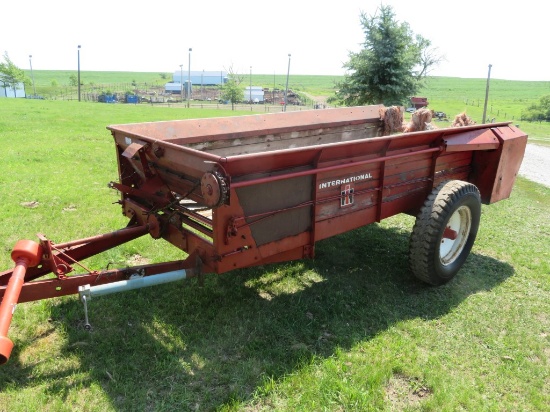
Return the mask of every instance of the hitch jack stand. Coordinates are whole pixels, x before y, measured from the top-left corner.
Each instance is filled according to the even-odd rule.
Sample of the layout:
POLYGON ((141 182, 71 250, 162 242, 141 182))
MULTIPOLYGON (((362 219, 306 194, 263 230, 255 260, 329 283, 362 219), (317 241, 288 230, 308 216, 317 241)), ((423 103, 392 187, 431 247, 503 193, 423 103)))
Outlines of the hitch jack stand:
POLYGON ((42 256, 42 248, 38 243, 28 240, 19 240, 16 244, 11 254, 12 259, 15 263, 15 267, 9 281, 2 301, 0 305, 0 366, 8 361, 14 345, 7 335, 23 284, 24 284, 26 271, 28 267, 34 267, 40 263, 42 256))

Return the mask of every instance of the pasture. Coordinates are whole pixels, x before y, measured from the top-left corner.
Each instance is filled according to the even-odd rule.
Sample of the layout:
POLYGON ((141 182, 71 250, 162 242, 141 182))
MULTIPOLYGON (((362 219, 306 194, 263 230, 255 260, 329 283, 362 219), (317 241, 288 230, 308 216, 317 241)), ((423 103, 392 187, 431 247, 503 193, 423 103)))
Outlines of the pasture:
MULTIPOLYGON (((540 98, 550 94, 550 81, 513 81, 498 79, 491 79, 487 106, 486 119, 499 121, 511 121, 518 125, 540 144, 549 144, 550 123, 545 122, 541 123, 522 121, 522 115, 529 106, 538 102, 540 98)), ((436 122, 438 126, 445 127, 450 123, 455 115, 465 112, 477 122, 482 122, 486 85, 486 79, 472 79, 437 77, 427 77, 424 89, 417 94, 428 97, 430 109, 447 113, 449 122, 436 122)), ((139 90, 144 92, 161 94, 165 83, 171 80, 172 73, 114 72, 105 72, 81 71, 82 93, 96 94, 107 91, 116 91, 123 94, 128 91, 139 90)), ((310 109, 312 103, 322 103, 335 93, 337 82, 343 79, 338 76, 325 76, 298 75, 290 74, 289 79, 289 89, 301 94, 306 99, 308 106, 300 107, 290 107, 289 110, 297 110, 310 109)), ((38 95, 57 100, 78 100, 77 88, 70 86, 70 75, 76 75, 75 71, 62 71, 34 70, 35 87, 38 95)), ((251 83, 271 90, 276 89, 285 90, 286 74, 243 74, 239 76, 245 86, 251 83)), ((280 105, 239 105, 239 110, 258 112, 272 112, 281 110, 280 105)), ((191 105, 196 108, 210 108, 217 105, 202 101, 193 101, 191 105)), ((27 94, 32 94, 32 87, 27 87, 27 94)), ((25 70, 26 74, 30 78, 30 70, 25 70)))
MULTIPOLYGON (((0 411, 122 411, 373 410, 444 410, 545 411, 550 403, 550 189, 519 177, 510 199, 483 208, 480 231, 469 260, 456 279, 443 287, 427 287, 411 277, 407 267, 408 240, 414 218, 401 215, 318 243, 314 260, 290 262, 207 276, 203 288, 193 280, 93 299, 88 308, 93 331, 84 330, 84 309, 76 296, 19 304, 9 334, 16 345, 9 362, 0 368, 0 411)), ((4 151, 0 168, 0 246, 0 268, 11 268, 10 250, 19 238, 35 239, 39 231, 57 243, 122 228, 127 222, 115 203, 119 195, 106 185, 118 177, 113 141, 105 127, 110 124, 247 114, 228 110, 41 100, 0 99, 0 142, 4 151)), ((181 258, 181 252, 165 242, 143 237, 84 262, 90 268, 122 267, 140 262, 159 262, 181 258)), ((434 109, 480 116, 480 106, 467 103, 484 95, 484 81, 468 88, 457 80, 435 79, 427 93, 434 109)), ((546 94, 544 85, 518 85, 516 94, 506 92, 516 86, 495 83, 493 109, 516 113, 524 103, 546 94)), ((549 142, 548 125, 527 124, 519 126, 542 142, 549 142)), ((329 85, 305 87, 315 97, 330 89, 329 85)))

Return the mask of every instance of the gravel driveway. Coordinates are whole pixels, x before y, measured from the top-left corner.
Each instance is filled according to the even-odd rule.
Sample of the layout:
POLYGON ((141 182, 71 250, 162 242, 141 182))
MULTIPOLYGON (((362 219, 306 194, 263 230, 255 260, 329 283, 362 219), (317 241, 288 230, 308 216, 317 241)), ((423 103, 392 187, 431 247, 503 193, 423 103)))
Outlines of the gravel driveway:
POLYGON ((519 175, 535 182, 540 183, 550 188, 550 147, 532 144, 527 144, 527 145, 523 161, 519 171, 519 175))

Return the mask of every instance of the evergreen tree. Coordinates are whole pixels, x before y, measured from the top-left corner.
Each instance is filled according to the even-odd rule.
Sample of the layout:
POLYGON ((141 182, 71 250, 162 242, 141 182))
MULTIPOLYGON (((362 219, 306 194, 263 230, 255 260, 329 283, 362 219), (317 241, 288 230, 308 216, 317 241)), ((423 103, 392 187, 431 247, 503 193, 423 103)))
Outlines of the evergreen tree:
POLYGON ((432 66, 438 63, 442 58, 436 55, 434 50, 430 48, 431 42, 419 35, 414 35, 407 22, 398 22, 391 6, 381 5, 373 17, 361 12, 361 22, 365 36, 362 50, 357 53, 350 53, 349 60, 344 66, 349 72, 339 84, 335 99, 331 99, 347 106, 371 104, 400 105, 404 103, 419 90, 425 77, 432 66))

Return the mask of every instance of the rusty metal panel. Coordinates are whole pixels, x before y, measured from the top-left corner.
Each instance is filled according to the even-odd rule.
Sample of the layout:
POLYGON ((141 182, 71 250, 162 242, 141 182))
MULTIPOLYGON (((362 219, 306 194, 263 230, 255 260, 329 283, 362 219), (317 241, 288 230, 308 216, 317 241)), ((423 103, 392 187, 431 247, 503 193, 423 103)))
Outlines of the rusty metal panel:
POLYGON ((491 130, 477 130, 467 131, 467 132, 445 137, 444 140, 447 152, 482 150, 486 150, 497 149, 500 145, 499 140, 491 130))
POLYGON ((392 196, 388 196, 386 201, 383 202, 378 220, 382 220, 400 213, 416 214, 419 209, 426 199, 426 195, 431 187, 431 182, 425 181, 410 184, 408 191, 402 191, 392 196))
POLYGON ((502 149, 495 178, 490 202, 492 203, 509 197, 516 179, 524 154, 527 142, 527 136, 517 128, 510 126, 508 127, 499 127, 494 130, 498 137, 502 142, 502 149))
POLYGON ((410 181, 415 181, 419 179, 430 177, 433 159, 432 158, 432 153, 424 153, 416 155, 414 153, 409 156, 397 159, 387 161, 385 164, 385 185, 393 185, 410 181))
POLYGON ((315 214, 316 228, 316 238, 329 236, 341 233, 342 228, 359 227, 379 220, 379 216, 388 216, 417 207, 417 198, 424 200, 427 189, 431 187, 431 175, 433 167, 433 154, 435 149, 420 148, 402 149, 389 153, 384 157, 373 158, 373 162, 362 165, 352 164, 342 169, 318 173, 315 214), (366 215, 371 220, 359 219, 349 220, 349 215, 366 215), (330 226, 326 221, 330 221, 330 226))
POLYGON ((443 153, 437 158, 435 172, 438 172, 450 169, 453 169, 466 166, 470 166, 472 161, 473 151, 463 151, 461 152, 453 152, 443 153))
POLYGON ((331 237, 357 228, 376 221, 376 207, 372 207, 363 209, 334 218, 326 219, 316 223, 315 232, 315 239, 316 241, 331 237))
POLYGON ((221 135, 219 140, 205 141, 187 144, 186 147, 221 156, 227 157, 278 151, 292 149, 350 141, 375 137, 379 134, 379 123, 371 123, 355 124, 340 126, 313 125, 310 129, 294 131, 287 131, 281 132, 272 130, 266 135, 260 130, 257 135, 228 139, 221 135))
POLYGON ((446 180, 458 179, 457 175, 463 177, 459 180, 467 180, 472 168, 473 151, 465 151, 461 152, 456 152, 444 153, 437 158, 434 173, 434 187, 441 181, 446 180))
POLYGON ((379 120, 381 105, 352 107, 340 109, 314 110, 254 115, 196 119, 113 125, 106 127, 112 131, 117 131, 125 135, 135 136, 146 141, 168 141, 176 145, 181 145, 218 140, 222 137, 228 139, 242 138, 275 133, 294 132, 311 129, 319 126, 328 127, 366 123, 379 120))
POLYGON ((129 158, 131 158, 141 149, 142 149, 145 144, 142 142, 137 142, 137 141, 132 143, 126 148, 122 154, 122 156, 129 158))
POLYGON ((472 172, 469 180, 479 188, 483 202, 487 204, 493 203, 508 198, 510 195, 516 179, 524 154, 527 141, 527 135, 517 128, 511 125, 503 126, 501 125, 492 129, 495 135, 501 143, 499 150, 475 152, 472 164, 472 172))
POLYGON ((293 178, 270 182, 265 184, 248 186, 236 189, 237 196, 244 213, 244 218, 250 229, 257 246, 276 241, 288 236, 293 236, 311 229, 312 223, 312 188, 313 176, 302 176, 293 178))
POLYGON ((374 206, 378 197, 377 193, 379 185, 380 168, 379 164, 371 164, 364 166, 350 166, 344 170, 338 170, 329 172, 321 173, 317 176, 316 193, 315 221, 319 222, 326 219, 334 218, 352 213, 358 210, 374 206))

